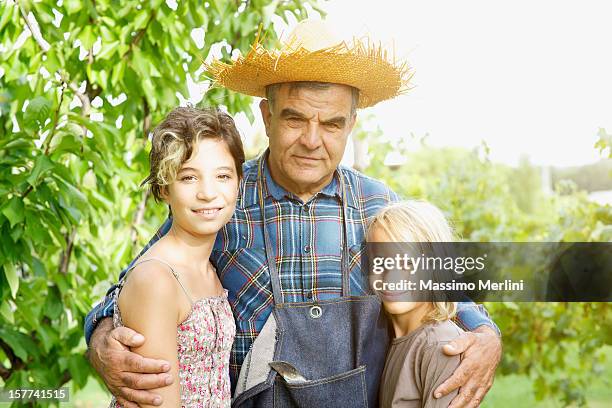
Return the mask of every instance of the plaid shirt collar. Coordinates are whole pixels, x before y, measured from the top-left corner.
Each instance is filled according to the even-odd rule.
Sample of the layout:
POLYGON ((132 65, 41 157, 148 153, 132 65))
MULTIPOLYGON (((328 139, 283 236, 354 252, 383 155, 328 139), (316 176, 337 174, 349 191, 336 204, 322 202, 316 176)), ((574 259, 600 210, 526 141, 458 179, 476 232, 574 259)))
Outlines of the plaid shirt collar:
MULTIPOLYGON (((258 205, 257 170, 260 160, 264 160, 264 181, 262 187, 263 193, 266 198, 271 197, 280 202, 286 198, 300 200, 296 195, 288 191, 273 180, 269 170, 268 161, 269 149, 267 149, 253 164, 249 171, 245 171, 242 187, 241 202, 243 208, 248 208, 258 205)), ((332 180, 318 194, 330 197, 337 197, 340 202, 342 196, 340 178, 342 175, 342 168, 338 167, 334 172, 332 180)), ((354 194, 354 186, 347 182, 345 176, 345 184, 348 190, 347 197, 347 206, 357 208, 357 201, 354 194)))

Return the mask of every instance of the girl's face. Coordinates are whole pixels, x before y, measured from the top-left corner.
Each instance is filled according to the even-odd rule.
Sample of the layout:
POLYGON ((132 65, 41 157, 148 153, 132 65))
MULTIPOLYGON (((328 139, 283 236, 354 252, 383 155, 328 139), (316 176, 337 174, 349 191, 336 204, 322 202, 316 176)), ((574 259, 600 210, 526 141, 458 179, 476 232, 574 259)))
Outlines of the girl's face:
POLYGON ((194 147, 192 155, 181 167, 174 182, 167 186, 164 193, 164 198, 171 208, 173 220, 173 226, 178 227, 191 235, 200 237, 214 235, 228 222, 234 212, 238 191, 239 181, 236 170, 236 165, 227 145, 222 139, 214 138, 204 138, 194 147))
MULTIPOLYGON (((401 315, 424 307, 428 307, 428 302, 411 302, 405 300, 410 298, 410 291, 406 290, 405 291, 395 290, 391 291, 383 290, 376 291, 381 298, 384 307, 387 313, 391 315, 401 315)), ((381 227, 374 225, 370 230, 367 237, 367 242, 390 243, 395 242, 381 227)), ((406 271, 401 271, 391 270, 375 276, 376 279, 381 279, 385 282, 400 282, 406 271)))

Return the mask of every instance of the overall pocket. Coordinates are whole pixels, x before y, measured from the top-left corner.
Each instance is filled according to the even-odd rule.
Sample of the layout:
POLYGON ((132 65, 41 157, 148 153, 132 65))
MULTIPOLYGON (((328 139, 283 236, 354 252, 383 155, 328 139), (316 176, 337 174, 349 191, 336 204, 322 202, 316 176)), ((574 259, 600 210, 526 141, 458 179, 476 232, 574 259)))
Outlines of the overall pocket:
POLYGON ((329 377, 315 380, 309 380, 297 383, 288 383, 278 374, 274 384, 274 408, 310 408, 314 407, 321 408, 363 408, 367 407, 366 367, 362 366, 355 369, 329 377))

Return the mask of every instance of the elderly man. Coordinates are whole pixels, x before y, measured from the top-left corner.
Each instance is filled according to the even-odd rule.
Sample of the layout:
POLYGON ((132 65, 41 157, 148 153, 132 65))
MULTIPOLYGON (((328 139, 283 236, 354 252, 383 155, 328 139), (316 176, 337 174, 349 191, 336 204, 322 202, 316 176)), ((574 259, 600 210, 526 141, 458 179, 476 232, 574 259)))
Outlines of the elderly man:
MULTIPOLYGON (((307 406, 374 406, 388 339, 378 300, 368 295, 367 272, 362 270, 361 250, 368 219, 397 196, 382 183, 339 165, 356 118, 356 110, 396 96, 408 82, 406 67, 387 61, 380 49, 339 45, 320 22, 302 21, 280 52, 270 52, 255 43, 252 53, 230 65, 216 63, 210 68, 218 83, 236 91, 265 98, 259 103, 270 147, 261 157, 245 164, 239 199, 234 217, 219 234, 211 258, 230 297, 238 330, 230 363, 232 386, 243 393, 234 403, 262 407, 280 399, 307 406), (264 371, 260 384, 251 384, 249 369, 266 354, 267 349, 271 369, 264 371), (295 378, 314 387, 290 387, 295 378), (272 333, 271 348, 261 339, 272 333), (311 389, 309 394, 290 394, 296 390, 311 389)), ((128 350, 147 340, 128 328, 112 329, 112 298, 109 291, 106 301, 91 312, 85 325, 92 364, 124 407, 137 407, 135 403, 159 405, 162 398, 147 390, 165 386, 170 380, 167 362, 144 358, 128 350)), ((448 355, 463 353, 461 365, 450 378, 436 389, 436 397, 446 395, 461 387, 451 406, 477 406, 490 387, 502 349, 496 326, 491 322, 483 308, 472 303, 460 303, 457 321, 469 331, 445 348, 448 355)), ((165 222, 157 236, 164 235, 170 223, 165 222)))

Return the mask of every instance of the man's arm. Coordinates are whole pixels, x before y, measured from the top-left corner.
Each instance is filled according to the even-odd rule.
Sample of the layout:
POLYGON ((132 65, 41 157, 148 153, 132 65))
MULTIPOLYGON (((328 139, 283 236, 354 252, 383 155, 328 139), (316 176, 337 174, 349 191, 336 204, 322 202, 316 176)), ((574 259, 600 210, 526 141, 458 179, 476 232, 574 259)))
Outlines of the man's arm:
POLYGON ((493 383, 496 368, 501 358, 502 347, 500 331, 490 318, 483 306, 477 305, 472 302, 461 302, 458 306, 457 322, 469 331, 443 347, 444 354, 451 356, 463 354, 461 363, 451 376, 435 390, 434 397, 439 398, 444 396, 460 387, 459 393, 453 400, 449 408, 476 407, 480 404, 493 383))
POLYGON ((488 326, 500 336, 501 336, 501 332, 495 323, 493 322, 484 306, 480 304, 477 304, 471 301, 467 301, 463 302, 459 302, 457 306, 456 322, 466 331, 470 331, 471 332, 482 326, 488 326))

